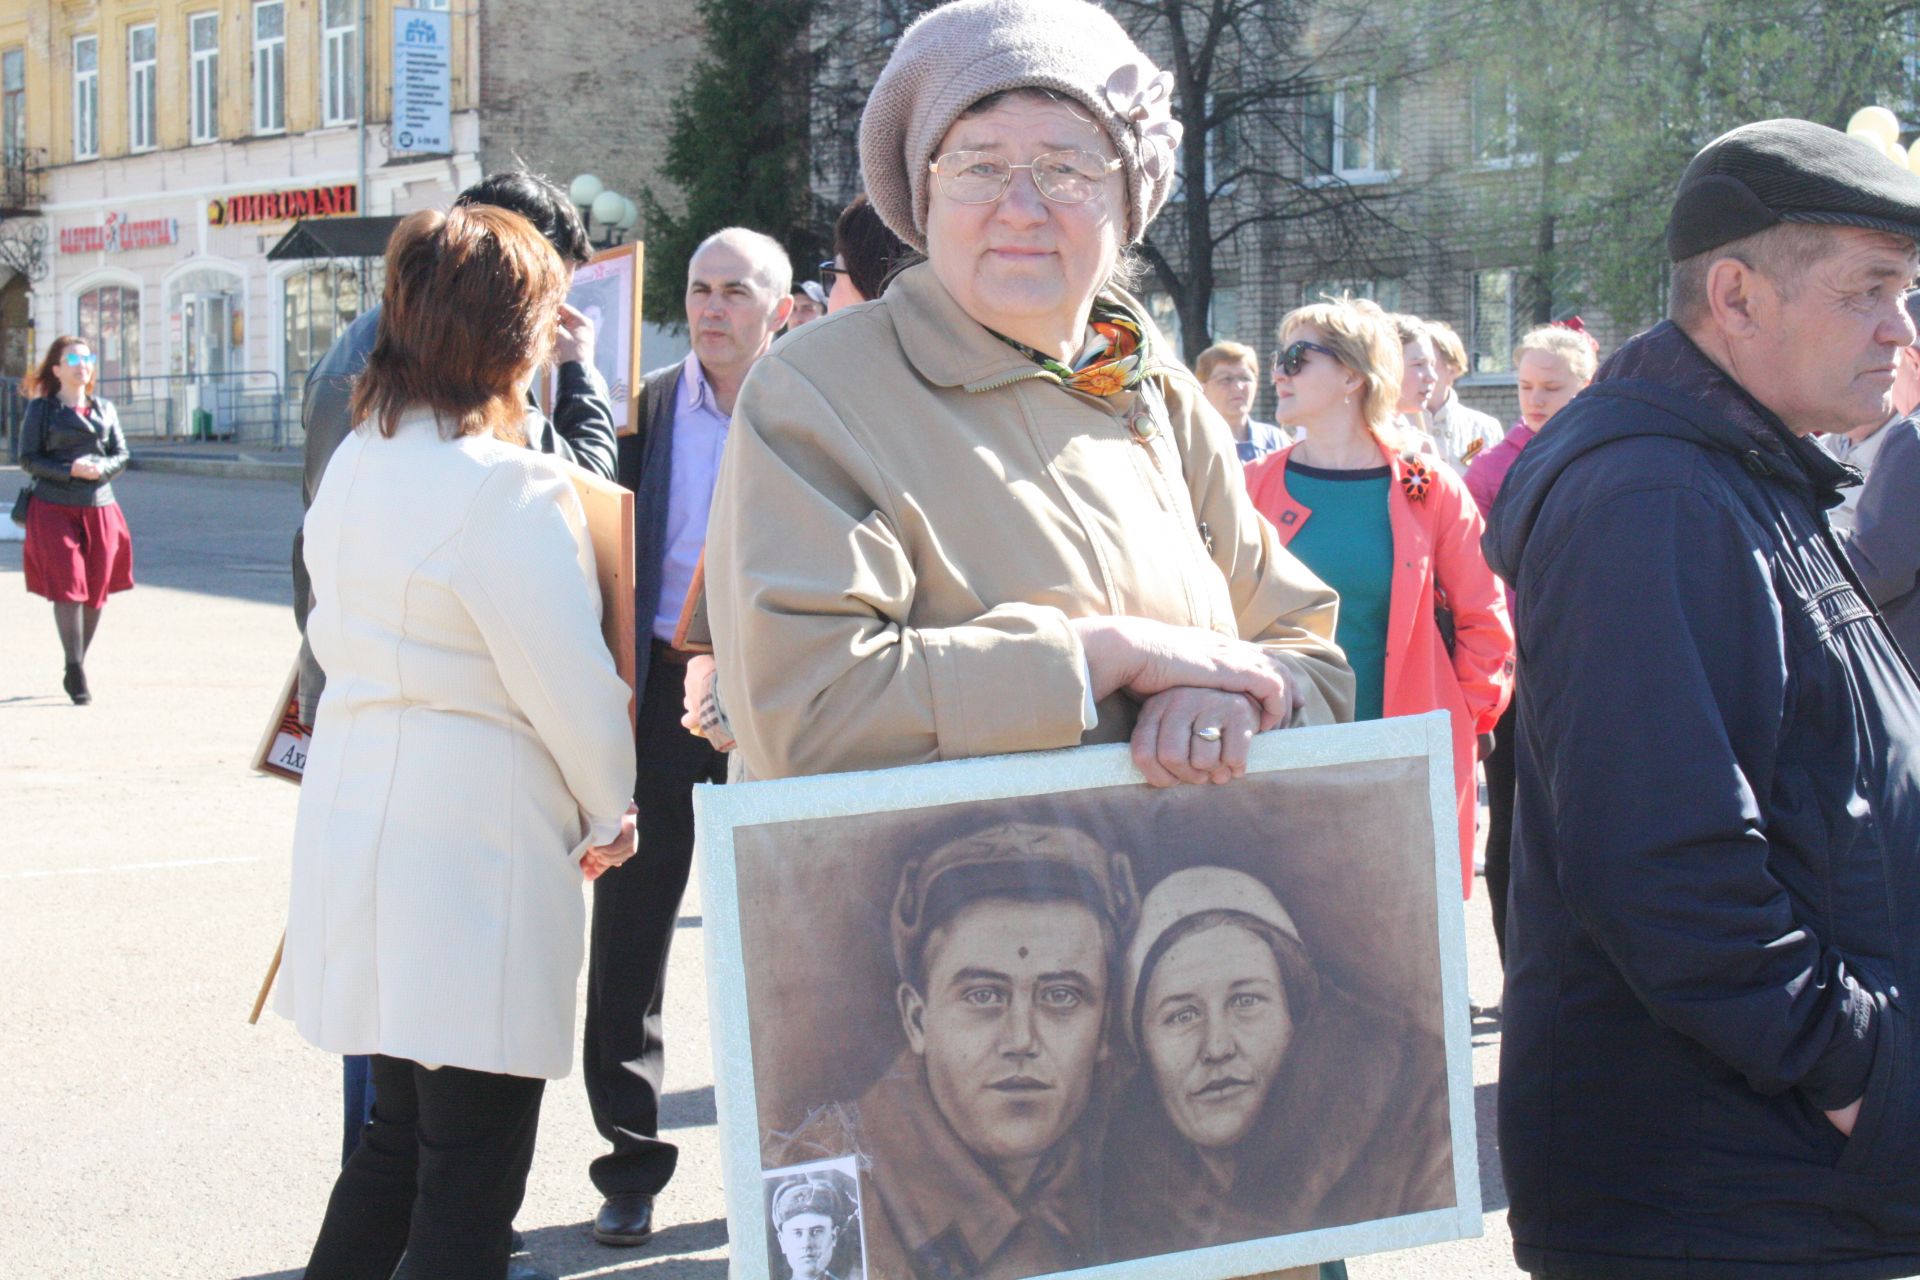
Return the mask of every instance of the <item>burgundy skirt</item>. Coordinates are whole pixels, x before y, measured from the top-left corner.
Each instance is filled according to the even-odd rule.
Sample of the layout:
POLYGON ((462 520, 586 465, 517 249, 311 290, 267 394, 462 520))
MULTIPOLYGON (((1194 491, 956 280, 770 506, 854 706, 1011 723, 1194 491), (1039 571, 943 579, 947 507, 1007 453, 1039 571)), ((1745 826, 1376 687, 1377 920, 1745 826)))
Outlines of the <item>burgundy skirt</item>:
POLYGON ((93 608, 103 607, 109 594, 134 587, 132 539, 123 514, 117 503, 101 507, 68 507, 34 499, 29 505, 23 552, 24 581, 29 591, 55 602, 79 602, 93 608))

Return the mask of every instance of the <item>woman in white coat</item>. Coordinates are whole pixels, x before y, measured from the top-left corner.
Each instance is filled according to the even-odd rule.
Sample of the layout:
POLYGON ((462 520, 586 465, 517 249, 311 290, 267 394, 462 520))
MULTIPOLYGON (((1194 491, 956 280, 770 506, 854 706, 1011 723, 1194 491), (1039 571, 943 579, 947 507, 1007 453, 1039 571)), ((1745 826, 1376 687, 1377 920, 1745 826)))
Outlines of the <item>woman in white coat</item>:
POLYGON ((308 1280, 499 1280, 506 1272, 511 1221, 524 1193, 544 1082, 570 1070, 574 997, 583 948, 583 881, 631 857, 635 839, 629 808, 634 754, 625 687, 601 638, 594 562, 577 496, 554 462, 521 446, 524 386, 550 347, 568 275, 553 250, 522 217, 500 209, 474 207, 413 215, 393 233, 379 336, 354 395, 355 430, 334 455, 304 525, 305 556, 316 598, 307 633, 327 677, 298 808, 288 935, 278 1005, 310 1042, 334 1054, 371 1054, 376 1105, 357 1152, 341 1172, 306 1273, 308 1280))

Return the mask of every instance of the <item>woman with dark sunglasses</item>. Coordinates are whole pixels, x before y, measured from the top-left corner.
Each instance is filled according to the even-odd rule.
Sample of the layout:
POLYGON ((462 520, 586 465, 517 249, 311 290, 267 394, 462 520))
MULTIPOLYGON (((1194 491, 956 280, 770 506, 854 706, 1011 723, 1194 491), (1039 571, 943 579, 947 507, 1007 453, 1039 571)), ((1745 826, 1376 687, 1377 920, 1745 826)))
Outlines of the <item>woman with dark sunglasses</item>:
POLYGON ((32 478, 23 560, 26 589, 51 601, 65 659, 64 689, 75 704, 86 705, 91 699, 83 664, 109 594, 134 586, 132 543, 129 528, 113 494, 110 481, 128 465, 129 454, 114 406, 94 395, 96 358, 83 338, 60 335, 27 382, 37 397, 30 403, 22 429, 19 463, 32 478))
POLYGON ((1289 550, 1341 596, 1335 637, 1356 674, 1355 720, 1447 710, 1452 722, 1464 892, 1472 891, 1476 741, 1492 730, 1511 695, 1514 641, 1501 592, 1480 551, 1483 518, 1459 475, 1406 440, 1395 424, 1403 367, 1402 342, 1391 317, 1370 302, 1342 299, 1298 308, 1283 320, 1273 376, 1277 419, 1301 430, 1300 441, 1247 468, 1247 487, 1257 509, 1273 523, 1289 550))

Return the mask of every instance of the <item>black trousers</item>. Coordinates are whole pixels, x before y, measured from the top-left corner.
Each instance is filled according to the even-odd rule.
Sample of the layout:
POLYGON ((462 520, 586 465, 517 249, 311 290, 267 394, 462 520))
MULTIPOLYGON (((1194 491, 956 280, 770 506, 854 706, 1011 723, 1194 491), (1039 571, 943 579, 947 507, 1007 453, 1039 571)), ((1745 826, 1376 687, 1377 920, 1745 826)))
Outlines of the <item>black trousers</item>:
POLYGON ((1500 957, 1505 962, 1506 926, 1513 820, 1516 801, 1517 715, 1517 698, 1503 714, 1495 729, 1495 748, 1484 761, 1490 814, 1485 850, 1485 880, 1500 957))
POLYGON ((725 782, 726 756, 681 727, 685 666, 654 657, 636 716, 638 774, 633 795, 638 808, 639 849, 635 858, 595 880, 582 1068, 595 1125, 613 1150, 591 1162, 590 1175, 601 1195, 657 1194, 671 1178, 677 1162, 677 1146, 658 1140, 659 1108, 664 1072, 662 1014, 668 958, 691 865, 694 841, 692 789, 697 782, 725 782))
POLYGON ((511 1223, 522 1201, 535 1144, 544 1080, 445 1067, 433 1071, 408 1060, 376 1055, 370 1061, 375 1104, 358 1146, 337 1179, 318 1238, 305 1271, 305 1280, 505 1280, 510 1250, 511 1223))

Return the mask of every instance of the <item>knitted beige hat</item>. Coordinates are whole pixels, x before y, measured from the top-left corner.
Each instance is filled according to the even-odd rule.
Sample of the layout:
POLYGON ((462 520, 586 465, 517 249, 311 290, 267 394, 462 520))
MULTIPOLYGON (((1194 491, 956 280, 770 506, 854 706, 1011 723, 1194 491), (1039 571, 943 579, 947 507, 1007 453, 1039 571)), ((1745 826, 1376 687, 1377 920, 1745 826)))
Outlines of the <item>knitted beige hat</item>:
POLYGON ((1183 127, 1170 117, 1172 76, 1155 68, 1113 16, 1086 0, 955 0, 925 14, 906 30, 875 85, 861 120, 860 146, 863 175, 870 202, 891 230, 915 248, 925 251, 930 160, 947 131, 966 108, 989 94, 1020 88, 1047 88, 1073 98, 1103 127, 1122 158, 1128 190, 1128 240, 1136 243, 1168 197, 1175 175, 1174 157, 1183 127))

